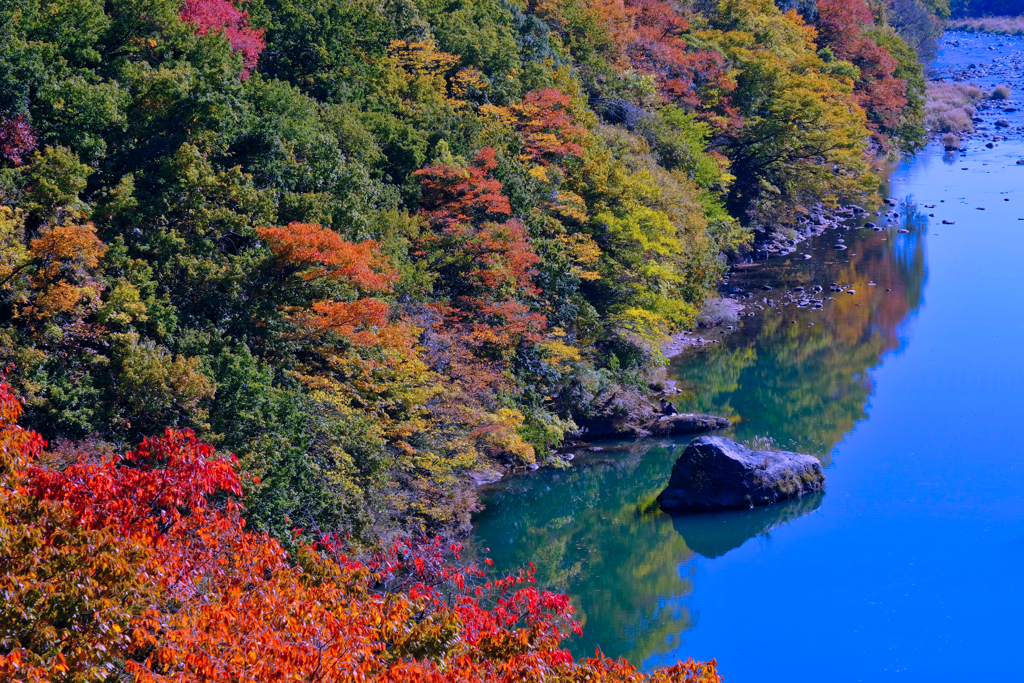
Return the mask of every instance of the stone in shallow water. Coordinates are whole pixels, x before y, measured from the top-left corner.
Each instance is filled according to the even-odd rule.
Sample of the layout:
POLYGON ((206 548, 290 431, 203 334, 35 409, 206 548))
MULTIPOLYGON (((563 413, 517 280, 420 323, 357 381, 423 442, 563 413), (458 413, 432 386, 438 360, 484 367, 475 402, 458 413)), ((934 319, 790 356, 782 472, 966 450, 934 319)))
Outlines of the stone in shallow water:
POLYGON ((824 477, 820 463, 814 456, 788 452, 753 451, 729 439, 721 437, 702 437, 692 441, 674 465, 668 487, 656 498, 663 510, 672 513, 701 512, 734 508, 747 508, 768 505, 807 493, 824 490, 824 477))

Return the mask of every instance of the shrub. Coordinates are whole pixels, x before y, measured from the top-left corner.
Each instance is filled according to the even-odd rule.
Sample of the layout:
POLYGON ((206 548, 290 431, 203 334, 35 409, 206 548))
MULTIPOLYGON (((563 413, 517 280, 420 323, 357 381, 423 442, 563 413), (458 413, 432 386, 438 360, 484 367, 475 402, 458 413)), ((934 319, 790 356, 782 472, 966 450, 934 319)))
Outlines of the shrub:
POLYGON ((717 325, 728 323, 735 323, 738 319, 738 314, 734 306, 726 300, 722 298, 715 298, 707 300, 696 319, 697 324, 702 327, 711 327, 717 325))
POLYGON ((78 461, 58 471, 50 468, 42 437, 17 425, 22 406, 6 383, 0 382, 0 558, 0 632, 6 636, 0 652, 0 680, 29 682, 133 679, 140 683, 203 683, 301 680, 391 682, 535 680, 688 683, 721 683, 713 662, 685 661, 646 677, 625 662, 600 657, 577 662, 559 644, 569 633, 580 632, 567 597, 534 588, 532 570, 490 581, 481 568, 460 560, 461 544, 434 539, 402 540, 365 561, 346 558, 332 535, 288 555, 276 540, 245 528, 237 498, 243 492, 234 459, 223 459, 188 431, 170 430, 124 455, 99 454, 80 443, 78 461))
POLYGON ((973 124, 970 116, 965 110, 951 110, 938 115, 936 129, 940 132, 944 132, 948 133, 965 131, 969 131, 973 129, 973 124))
POLYGON ((993 91, 990 96, 991 99, 996 100, 1007 100, 1010 98, 1011 92, 1010 88, 1006 86, 997 86, 993 91))
POLYGON ((959 150, 961 146, 961 142, 958 136, 952 133, 948 133, 942 136, 941 140, 944 147, 947 151, 952 151, 959 150))
POLYGON ((975 86, 956 83, 934 82, 927 86, 927 102, 925 106, 925 126, 931 132, 954 133, 969 132, 974 130, 972 117, 977 113, 973 105, 985 96, 984 92, 975 86))

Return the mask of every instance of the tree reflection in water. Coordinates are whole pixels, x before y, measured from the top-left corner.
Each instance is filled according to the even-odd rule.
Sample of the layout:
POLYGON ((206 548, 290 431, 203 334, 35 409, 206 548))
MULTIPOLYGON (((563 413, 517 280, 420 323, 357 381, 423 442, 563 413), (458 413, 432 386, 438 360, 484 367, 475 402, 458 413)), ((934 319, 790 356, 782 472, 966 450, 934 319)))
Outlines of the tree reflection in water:
MULTIPOLYGON (((821 494, 765 509, 673 518, 659 511, 654 499, 666 483, 674 461, 690 438, 607 444, 605 450, 574 461, 567 471, 544 470, 499 483, 484 493, 485 509, 475 519, 474 545, 489 549, 497 569, 509 570, 534 562, 539 586, 570 594, 585 634, 569 643, 576 655, 592 655, 598 645, 605 654, 638 663, 675 648, 677 637, 693 625, 687 603, 697 554, 712 560, 754 538, 828 504, 821 494)), ((783 449, 817 454, 827 466, 835 446, 865 415, 872 388, 870 373, 886 353, 900 349, 900 327, 920 305, 925 275, 923 238, 927 228, 919 213, 903 218, 911 233, 856 231, 826 234, 787 258, 774 258, 733 275, 732 285, 780 301, 780 288, 821 284, 834 299, 821 312, 784 306, 781 313, 770 310, 745 319, 741 330, 678 361, 668 369, 685 393, 676 401, 680 409, 727 415, 739 423, 723 434, 742 441, 768 437, 783 449), (854 294, 829 292, 832 282, 853 286, 854 294), (842 235, 850 249, 836 252, 830 245, 842 235), (761 293, 761 284, 771 284, 773 291, 761 293), (817 256, 805 261, 801 252, 817 256)))

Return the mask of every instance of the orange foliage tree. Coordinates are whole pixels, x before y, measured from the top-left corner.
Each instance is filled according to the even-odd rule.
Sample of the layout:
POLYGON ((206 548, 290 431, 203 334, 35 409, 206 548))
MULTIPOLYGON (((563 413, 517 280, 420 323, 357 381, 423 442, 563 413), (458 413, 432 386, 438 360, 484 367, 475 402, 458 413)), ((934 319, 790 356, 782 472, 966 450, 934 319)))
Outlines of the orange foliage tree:
MULTIPOLYGON (((344 557, 334 538, 324 538, 321 546, 302 546, 290 557, 275 539, 245 530, 239 502, 240 479, 232 458, 221 458, 187 431, 169 431, 123 456, 103 457, 87 451, 63 470, 56 466, 40 436, 16 425, 22 408, 6 383, 0 383, 0 587, 6 599, 0 604, 0 676, 9 681, 79 681, 122 678, 148 683, 307 681, 452 681, 570 681, 720 683, 714 663, 687 661, 645 676, 624 662, 599 657, 577 662, 559 644, 575 627, 567 597, 535 589, 531 571, 490 581, 476 565, 451 566, 441 541, 402 541, 366 562, 344 557)), ((457 560, 461 549, 456 543, 449 550, 457 560)))
POLYGON ((557 89, 545 88, 528 92, 521 103, 513 106, 513 110, 517 116, 516 129, 523 138, 525 152, 527 156, 546 165, 567 156, 582 157, 584 151, 579 141, 587 135, 586 128, 576 123, 570 111, 571 97, 557 89))
POLYGON ((448 315, 454 320, 468 325, 468 336, 474 343, 510 349, 520 343, 536 341, 544 327, 544 316, 529 311, 526 301, 540 292, 532 280, 540 260, 521 221, 512 217, 509 201, 502 192, 502 184, 492 175, 497 166, 494 149, 486 146, 467 168, 438 163, 416 171, 422 188, 421 208, 433 228, 420 239, 419 254, 429 259, 433 270, 439 274, 449 300, 448 315))
MULTIPOLYGON (((362 293, 388 291, 398 276, 380 252, 380 244, 372 240, 355 243, 346 241, 334 231, 317 225, 293 222, 283 227, 265 227, 257 230, 259 237, 265 241, 274 255, 285 280, 293 276, 306 283, 318 280, 336 281, 349 288, 349 296, 357 296, 362 293)), ((334 332, 356 343, 371 343, 377 339, 374 330, 387 326, 390 310, 388 304, 375 298, 365 297, 350 302, 327 299, 313 300, 309 306, 288 306, 289 320, 297 326, 299 336, 317 336, 327 332, 334 332)))
POLYGON ((83 318, 97 308, 104 285, 98 274, 100 260, 106 251, 106 246, 98 239, 93 224, 46 227, 30 244, 30 253, 38 269, 29 281, 37 293, 31 305, 25 307, 24 312, 28 318, 45 320, 57 316, 66 326, 80 323, 83 318))

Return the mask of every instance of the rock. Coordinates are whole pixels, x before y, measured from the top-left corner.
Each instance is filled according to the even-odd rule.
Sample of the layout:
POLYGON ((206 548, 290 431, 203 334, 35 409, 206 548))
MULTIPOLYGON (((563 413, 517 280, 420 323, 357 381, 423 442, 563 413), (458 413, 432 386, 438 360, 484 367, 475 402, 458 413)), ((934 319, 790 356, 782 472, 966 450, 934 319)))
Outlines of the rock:
POLYGON ((865 228, 875 228, 876 226, 876 224, 872 222, 866 222, 864 225, 865 228))
POLYGON ((595 415, 577 420, 585 440, 592 441, 609 438, 623 437, 640 438, 653 435, 687 434, 723 428, 732 425, 727 419, 711 415, 693 414, 682 414, 675 416, 663 416, 651 403, 648 397, 638 391, 619 389, 601 398, 595 415))
POLYGON ((494 483, 501 480, 505 474, 504 470, 496 466, 491 466, 468 472, 468 477, 474 486, 482 486, 494 483))
POLYGON ((847 289, 847 293, 851 295, 855 295, 856 293, 857 292, 853 289, 849 289, 848 291, 847 289))
POLYGON ((847 249, 847 246, 843 244, 838 244, 834 245, 834 248, 839 250, 843 250, 847 249))
POLYGON ((942 223, 944 225, 951 225, 955 224, 955 221, 953 221, 943 220, 942 223))
POLYGON ((761 289, 765 291, 771 291, 772 289, 772 287, 768 285, 762 285, 761 289))
POLYGON ((527 465, 527 469, 531 471, 535 471, 535 470, 539 469, 539 465, 536 463, 530 463, 527 465))
POLYGON ((996 127, 1002 127, 1006 128, 1010 127, 1010 122, 1006 119, 998 119, 995 123, 996 127))
POLYGON ((732 426, 731 422, 724 417, 702 414, 679 414, 670 416, 663 416, 646 427, 647 432, 663 436, 672 435, 689 434, 726 428, 732 426))
POLYGON ((659 494, 657 500, 664 511, 672 513, 703 512, 734 508, 750 508, 773 504, 807 493, 823 490, 825 481, 820 462, 812 456, 788 452, 753 451, 731 440, 721 437, 701 437, 692 441, 674 465, 667 488, 659 494))

